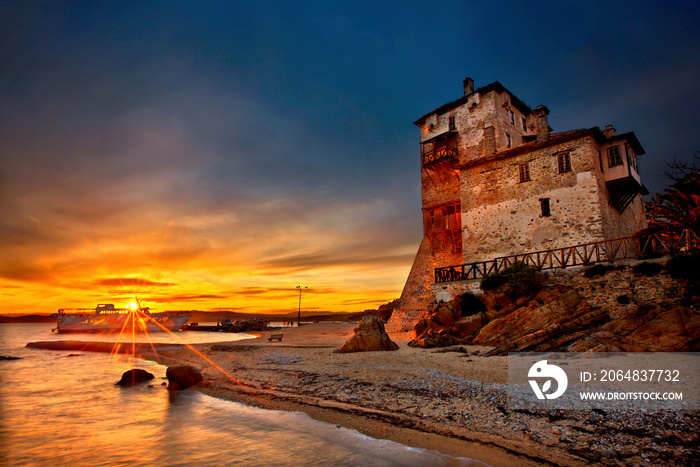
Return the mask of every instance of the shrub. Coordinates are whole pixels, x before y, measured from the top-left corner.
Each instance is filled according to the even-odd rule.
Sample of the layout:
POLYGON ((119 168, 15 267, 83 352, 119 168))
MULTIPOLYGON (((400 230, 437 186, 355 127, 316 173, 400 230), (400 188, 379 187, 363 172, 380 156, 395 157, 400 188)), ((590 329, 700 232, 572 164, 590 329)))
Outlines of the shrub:
POLYGON ((535 266, 529 266, 522 262, 517 262, 497 273, 486 275, 481 281, 481 287, 483 291, 495 290, 507 293, 511 298, 528 294, 533 294, 541 289, 544 283, 544 277, 535 266))
POLYGON ((504 272, 495 273, 489 274, 485 276, 481 280, 480 285, 483 291, 487 291, 494 290, 502 286, 506 283, 508 279, 504 272))
POLYGON ((658 263, 644 262, 636 265, 632 268, 634 273, 646 276, 653 276, 657 275, 661 272, 662 266, 658 263))
POLYGON ((672 278, 677 279, 687 279, 696 282, 700 281, 700 253, 696 253, 689 254, 683 254, 672 257, 667 263, 667 268, 672 278))
POLYGON ((611 265, 601 264, 597 264, 592 266, 585 270, 584 275, 587 278, 592 278, 607 273, 607 272, 615 269, 615 267, 611 265))

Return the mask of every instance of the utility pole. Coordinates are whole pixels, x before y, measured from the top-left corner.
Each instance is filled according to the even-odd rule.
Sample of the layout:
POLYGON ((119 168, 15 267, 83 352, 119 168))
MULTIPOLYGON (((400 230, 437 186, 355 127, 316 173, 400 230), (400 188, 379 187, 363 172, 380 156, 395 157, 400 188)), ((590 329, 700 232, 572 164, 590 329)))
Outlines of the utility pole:
MULTIPOLYGON (((298 286, 295 288, 299 289, 299 301, 298 316, 298 320, 297 325, 299 328, 300 324, 300 316, 301 304, 302 286, 298 286)), ((305 289, 309 287, 303 287, 305 289)))

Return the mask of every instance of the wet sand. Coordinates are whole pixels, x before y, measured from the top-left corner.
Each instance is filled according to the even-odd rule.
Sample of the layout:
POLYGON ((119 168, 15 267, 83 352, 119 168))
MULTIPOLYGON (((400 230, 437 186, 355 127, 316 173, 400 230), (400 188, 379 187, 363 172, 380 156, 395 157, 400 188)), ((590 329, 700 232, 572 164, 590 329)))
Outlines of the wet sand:
MULTIPOLYGON (((587 465, 593 462, 605 465, 642 465, 657 461, 691 465, 697 458, 697 416, 678 415, 679 419, 627 420, 593 413, 576 415, 515 413, 508 410, 504 397, 504 385, 507 380, 507 357, 482 357, 489 347, 464 346, 461 353, 455 348, 425 350, 406 346, 413 333, 392 334, 390 338, 399 344, 399 351, 340 354, 332 352, 352 335, 356 323, 318 323, 260 333, 259 337, 223 344, 199 344, 194 346, 158 345, 155 354, 149 346, 139 345, 137 354, 165 365, 190 364, 200 369, 206 380, 193 388, 213 396, 267 409, 301 411, 316 419, 354 429, 372 437, 391 440, 410 446, 436 450, 454 456, 476 459, 495 466, 560 465, 587 465), (673 429, 675 442, 662 443, 658 434, 673 429), (267 336, 276 333, 284 333, 282 342, 269 342, 267 336), (651 444, 658 449, 649 451, 651 444)), ((82 346, 81 350, 105 351, 82 346)))

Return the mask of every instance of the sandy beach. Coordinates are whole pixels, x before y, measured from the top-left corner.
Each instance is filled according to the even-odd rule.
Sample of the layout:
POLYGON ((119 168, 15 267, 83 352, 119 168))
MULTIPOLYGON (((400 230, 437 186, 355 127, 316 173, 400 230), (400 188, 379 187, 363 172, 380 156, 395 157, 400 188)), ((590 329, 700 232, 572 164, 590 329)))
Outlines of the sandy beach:
POLYGON ((333 352, 350 337, 357 323, 317 323, 264 332, 252 338, 231 343, 201 344, 193 346, 158 345, 156 354, 143 343, 136 350, 142 357, 158 361, 165 365, 190 364, 201 370, 205 380, 192 389, 220 398, 263 408, 303 412, 316 419, 354 429, 372 437, 391 440, 410 446, 436 450, 453 456, 473 458, 494 466, 529 465, 645 465, 656 464, 691 465, 698 460, 697 439, 698 413, 629 417, 600 413, 570 414, 562 412, 542 414, 509 411, 504 392, 507 375, 507 357, 482 357, 489 347, 465 346, 431 350, 412 348, 406 345, 413 333, 392 334, 390 338, 399 344, 399 351, 339 354, 333 352), (282 342, 271 342, 266 338, 272 333, 284 333, 282 342))

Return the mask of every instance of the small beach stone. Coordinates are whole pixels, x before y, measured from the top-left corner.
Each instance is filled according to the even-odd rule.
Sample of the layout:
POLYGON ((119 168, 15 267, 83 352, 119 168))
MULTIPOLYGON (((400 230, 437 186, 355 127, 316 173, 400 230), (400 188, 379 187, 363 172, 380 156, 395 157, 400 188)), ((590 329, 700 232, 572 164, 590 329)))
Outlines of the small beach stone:
POLYGON ((189 365, 184 365, 169 367, 166 371, 166 376, 169 382, 168 389, 176 390, 188 388, 203 380, 203 378, 200 371, 189 365))
POLYGON ((154 379, 154 375, 142 369, 132 369, 124 372, 120 380, 115 384, 122 386, 133 386, 140 383, 154 379))

